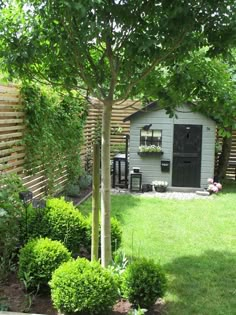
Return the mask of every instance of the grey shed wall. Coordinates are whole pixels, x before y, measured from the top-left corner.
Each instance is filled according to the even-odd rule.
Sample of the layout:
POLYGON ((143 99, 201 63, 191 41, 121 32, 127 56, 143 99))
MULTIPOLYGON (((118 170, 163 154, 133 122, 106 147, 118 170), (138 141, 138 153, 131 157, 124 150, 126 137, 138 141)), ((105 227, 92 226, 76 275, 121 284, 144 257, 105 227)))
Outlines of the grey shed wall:
POLYGON ((143 175, 143 184, 151 183, 154 180, 163 180, 168 182, 170 187, 172 185, 172 176, 173 154, 173 140, 174 124, 181 124, 202 125, 202 144, 201 177, 201 187, 203 188, 207 187, 207 180, 209 177, 213 177, 214 171, 215 138, 216 124, 213 120, 200 113, 192 112, 189 107, 184 105, 178 108, 176 112, 178 118, 170 118, 166 114, 165 110, 161 110, 149 112, 140 112, 131 117, 129 155, 130 153, 130 172, 133 167, 140 167, 143 175), (140 143, 140 131, 143 126, 148 124, 152 124, 151 129, 162 129, 162 149, 165 154, 158 156, 149 156, 141 157, 137 154, 140 143), (170 160, 171 165, 169 173, 161 172, 161 168, 160 163, 161 159, 166 159, 170 160))

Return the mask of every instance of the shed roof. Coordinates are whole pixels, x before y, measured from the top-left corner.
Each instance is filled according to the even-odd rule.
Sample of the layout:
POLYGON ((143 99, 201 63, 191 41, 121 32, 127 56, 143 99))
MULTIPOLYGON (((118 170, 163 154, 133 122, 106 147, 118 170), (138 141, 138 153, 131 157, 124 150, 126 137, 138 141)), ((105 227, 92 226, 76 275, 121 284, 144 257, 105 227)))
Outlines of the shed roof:
POLYGON ((140 109, 128 116, 124 118, 124 122, 128 121, 132 118, 136 116, 137 114, 142 113, 143 113, 155 110, 157 111, 163 109, 159 106, 161 105, 158 105, 157 101, 153 101, 155 102, 152 102, 140 109))
MULTIPOLYGON (((153 111, 158 111, 164 109, 157 101, 153 101, 145 106, 139 110, 138 110, 130 115, 124 118, 123 121, 125 122, 130 120, 134 117, 141 113, 145 113, 153 111)), ((190 102, 187 102, 182 105, 188 106, 191 110, 192 109, 196 106, 194 104, 190 102)), ((218 122, 213 117, 209 116, 204 113, 202 114, 208 117, 216 122, 218 122)), ((195 111, 193 110, 192 110, 193 112, 195 111)))

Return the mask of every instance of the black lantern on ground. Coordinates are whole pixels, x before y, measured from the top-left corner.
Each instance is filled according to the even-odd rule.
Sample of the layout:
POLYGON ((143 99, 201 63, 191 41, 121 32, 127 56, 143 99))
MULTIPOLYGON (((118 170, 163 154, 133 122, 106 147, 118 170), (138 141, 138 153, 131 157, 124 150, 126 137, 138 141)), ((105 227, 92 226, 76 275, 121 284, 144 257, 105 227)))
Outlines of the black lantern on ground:
POLYGON ((19 197, 21 201, 22 201, 24 205, 28 205, 32 200, 33 196, 33 193, 30 191, 25 191, 23 192, 19 192, 19 197))
POLYGON ((138 172, 140 173, 131 172, 130 175, 130 191, 135 192, 141 192, 142 188, 142 173, 138 172))
POLYGON ((20 199, 23 203, 25 210, 25 223, 26 223, 25 227, 25 231, 26 237, 27 239, 28 233, 28 226, 27 228, 28 223, 27 221, 28 211, 27 213, 28 206, 31 202, 33 197, 33 193, 30 191, 26 191, 22 192, 19 192, 19 197, 20 199))

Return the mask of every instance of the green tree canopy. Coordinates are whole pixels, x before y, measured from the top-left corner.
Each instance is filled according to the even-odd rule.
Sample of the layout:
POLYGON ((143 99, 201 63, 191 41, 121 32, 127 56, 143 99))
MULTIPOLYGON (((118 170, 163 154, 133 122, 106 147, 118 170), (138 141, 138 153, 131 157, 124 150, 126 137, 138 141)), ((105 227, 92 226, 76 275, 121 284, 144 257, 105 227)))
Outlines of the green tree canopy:
POLYGON ((146 86, 146 82, 142 86, 144 95, 148 91, 149 100, 156 100, 172 114, 174 109, 179 105, 188 102, 192 104, 192 109, 204 113, 208 116, 213 118, 217 123, 222 135, 227 135, 227 127, 236 127, 236 80, 235 76, 236 66, 236 61, 234 57, 228 60, 217 57, 208 58, 208 49, 204 48, 200 50, 190 53, 187 58, 183 59, 181 62, 177 62, 170 67, 164 67, 159 70, 158 74, 153 71, 148 77, 152 84, 153 90, 146 86))
POLYGON ((114 99, 127 99, 134 86, 159 64, 171 64, 177 59, 183 58, 188 52, 202 45, 209 45, 212 52, 223 52, 235 43, 236 32, 235 17, 235 1, 231 0, 188 0, 162 1, 88 0, 84 1, 66 0, 49 1, 27 0, 18 1, 12 0, 5 0, 1 17, 1 28, 4 62, 12 75, 20 74, 21 76, 34 77, 39 75, 54 82, 60 83, 69 88, 82 88, 87 89, 89 93, 103 100, 108 97, 114 99))

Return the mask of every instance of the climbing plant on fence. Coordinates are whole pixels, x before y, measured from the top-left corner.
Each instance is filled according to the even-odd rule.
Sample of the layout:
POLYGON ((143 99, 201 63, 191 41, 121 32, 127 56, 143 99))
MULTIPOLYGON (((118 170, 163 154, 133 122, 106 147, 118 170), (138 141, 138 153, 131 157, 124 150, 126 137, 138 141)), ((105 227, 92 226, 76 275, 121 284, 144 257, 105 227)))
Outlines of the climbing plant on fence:
POLYGON ((23 139, 26 149, 26 167, 33 173, 38 170, 37 166, 41 166, 45 171, 45 175, 48 180, 48 194, 53 193, 55 188, 54 182, 60 173, 59 172, 66 167, 69 180, 73 181, 80 174, 80 150, 83 139, 83 128, 85 120, 87 114, 86 110, 87 106, 86 102, 76 95, 65 93, 62 95, 47 87, 42 88, 36 85, 24 84, 21 89, 21 93, 25 110, 25 115, 26 131, 23 139))

